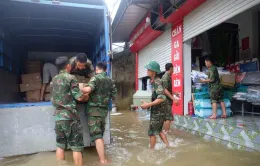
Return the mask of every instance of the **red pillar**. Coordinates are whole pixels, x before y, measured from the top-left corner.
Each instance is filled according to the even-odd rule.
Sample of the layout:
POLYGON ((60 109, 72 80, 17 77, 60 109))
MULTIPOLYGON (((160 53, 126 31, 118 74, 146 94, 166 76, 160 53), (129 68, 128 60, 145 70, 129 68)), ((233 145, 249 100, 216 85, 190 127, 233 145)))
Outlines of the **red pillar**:
POLYGON ((138 81, 139 83, 138 78, 138 53, 136 53, 135 57, 136 55, 136 58, 135 63, 136 61, 135 68, 135 89, 137 92, 138 88, 138 81))

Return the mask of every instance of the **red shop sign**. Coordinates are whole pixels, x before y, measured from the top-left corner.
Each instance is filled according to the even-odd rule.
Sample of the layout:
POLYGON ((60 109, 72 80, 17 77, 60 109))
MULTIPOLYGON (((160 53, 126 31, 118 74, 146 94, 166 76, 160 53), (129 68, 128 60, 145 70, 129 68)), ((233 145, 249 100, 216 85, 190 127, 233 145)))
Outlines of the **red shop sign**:
POLYGON ((132 33, 130 37, 130 42, 129 40, 130 46, 131 53, 132 52, 137 52, 149 44, 153 41, 163 33, 163 31, 157 30, 152 29, 151 23, 146 21, 147 18, 151 19, 150 18, 150 12, 148 12, 148 13, 144 19, 141 22, 135 29, 132 33))
POLYGON ((172 27, 172 62, 174 69, 174 71, 172 76, 173 92, 176 92, 180 94, 180 96, 179 105, 177 105, 173 104, 173 114, 183 115, 184 114, 183 107, 184 109, 183 104, 184 91, 183 82, 183 21, 178 22, 180 23, 174 24, 176 25, 172 27))

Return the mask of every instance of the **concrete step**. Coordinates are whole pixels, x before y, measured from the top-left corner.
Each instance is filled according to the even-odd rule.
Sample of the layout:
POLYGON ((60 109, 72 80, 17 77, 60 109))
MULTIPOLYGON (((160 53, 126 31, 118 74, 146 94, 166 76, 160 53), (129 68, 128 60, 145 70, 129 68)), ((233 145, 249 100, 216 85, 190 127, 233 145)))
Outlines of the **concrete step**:
POLYGON ((260 133, 259 126, 260 119, 253 118, 248 120, 241 117, 231 117, 227 119, 219 119, 215 120, 207 119, 203 119, 195 117, 175 115, 174 120, 174 127, 178 129, 184 130, 196 135, 202 137, 207 140, 212 140, 221 143, 226 146, 233 149, 238 149, 252 151, 260 151, 260 133))

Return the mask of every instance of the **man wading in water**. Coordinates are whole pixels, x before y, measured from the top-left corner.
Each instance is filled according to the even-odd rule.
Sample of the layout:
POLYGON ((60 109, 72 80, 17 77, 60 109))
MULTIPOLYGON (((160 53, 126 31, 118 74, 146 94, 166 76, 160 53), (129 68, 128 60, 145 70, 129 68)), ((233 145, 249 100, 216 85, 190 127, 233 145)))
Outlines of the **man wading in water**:
POLYGON ((83 166, 82 154, 84 146, 83 137, 83 131, 80 120, 78 111, 76 107, 76 101, 88 101, 88 96, 83 94, 80 90, 76 77, 70 74, 69 74, 71 70, 71 66, 67 57, 60 57, 56 59, 56 65, 61 72, 53 78, 52 83, 52 97, 51 101, 56 110, 55 111, 55 121, 56 143, 57 148, 56 153, 56 158, 59 160, 65 160, 65 149, 69 146, 73 152, 73 157, 75 166, 83 166))
POLYGON ((162 85, 160 78, 156 75, 161 72, 159 64, 155 61, 152 61, 147 65, 145 67, 147 70, 147 76, 151 78, 152 92, 152 102, 148 103, 144 102, 141 106, 142 110, 143 109, 151 108, 150 118, 150 122, 148 134, 150 137, 150 148, 153 150, 156 144, 156 135, 159 135, 162 140, 166 145, 169 148, 169 144, 166 136, 162 131, 165 116, 164 112, 165 112, 167 106, 165 100, 166 100, 166 96, 164 94, 164 89, 162 85))
MULTIPOLYGON (((166 71, 161 80, 162 80, 162 85, 164 89, 164 92, 166 96, 166 107, 167 105, 165 112, 165 117, 164 130, 163 130, 165 134, 168 132, 169 132, 171 121, 173 121, 172 107, 172 103, 179 104, 177 100, 173 97, 172 86, 172 80, 171 76, 173 73, 173 65, 171 63, 167 63, 165 66, 165 69, 166 71)), ((178 96, 180 95, 174 92, 174 95, 178 96)))
POLYGON ((105 63, 101 62, 99 62, 96 66, 96 75, 92 77, 87 86, 81 89, 83 93, 90 93, 90 96, 89 101, 87 105, 87 110, 86 112, 88 120, 88 125, 91 138, 92 139, 90 140, 95 142, 100 161, 103 164, 108 162, 105 157, 104 144, 103 136, 105 129, 105 122, 108 112, 109 107, 108 109, 109 102, 111 99, 115 99, 117 91, 117 90, 113 81, 107 75, 106 71, 107 67, 105 63))

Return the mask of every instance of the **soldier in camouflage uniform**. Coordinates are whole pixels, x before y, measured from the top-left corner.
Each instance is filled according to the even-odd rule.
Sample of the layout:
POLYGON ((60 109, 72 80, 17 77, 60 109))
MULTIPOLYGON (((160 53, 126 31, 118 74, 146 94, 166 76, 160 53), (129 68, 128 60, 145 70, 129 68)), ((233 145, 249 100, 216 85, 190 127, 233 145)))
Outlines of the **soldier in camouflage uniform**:
POLYGON ((210 97, 212 105, 212 111, 213 111, 212 115, 208 118, 212 119, 216 119, 217 117, 217 103, 220 103, 222 110, 223 113, 222 114, 221 118, 226 118, 226 109, 225 104, 223 101, 224 96, 224 92, 222 87, 220 83, 219 74, 217 68, 213 64, 212 58, 208 57, 206 58, 205 59, 205 63, 209 70, 208 73, 208 79, 204 80, 201 80, 202 83, 208 83, 209 85, 209 89, 210 97))
POLYGON ((55 125, 57 148, 56 155, 57 159, 61 160, 65 160, 64 150, 69 147, 73 152, 74 161, 76 166, 82 166, 82 152, 84 147, 83 138, 83 134, 82 127, 80 121, 79 114, 76 108, 76 100, 80 101, 87 100, 87 99, 80 90, 76 79, 74 75, 69 74, 71 67, 69 61, 67 57, 60 57, 56 59, 56 65, 61 72, 53 78, 51 86, 52 88, 52 96, 51 100, 53 105, 56 109, 55 114, 55 125))
POLYGON ((114 83, 111 79, 111 78, 107 76, 106 71, 107 67, 105 63, 99 62, 96 66, 96 76, 92 77, 87 86, 80 90, 85 93, 90 93, 90 98, 88 104, 86 113, 87 115, 88 121, 88 125, 91 138, 91 141, 95 141, 96 145, 96 147, 99 157, 101 163, 107 163, 107 161, 105 157, 104 146, 103 136, 105 129, 105 122, 108 112, 109 101, 112 99, 115 99, 117 91, 117 90, 114 83))
POLYGON ((92 78, 90 77, 94 76, 94 68, 91 61, 88 59, 86 54, 84 53, 80 53, 78 54, 76 55, 78 56, 72 57, 69 61, 70 63, 72 68, 71 70, 71 74, 74 75, 78 75, 83 76, 87 78, 92 78))
MULTIPOLYGON (((164 89, 164 92, 166 96, 166 101, 165 101, 167 106, 165 111, 165 115, 164 132, 167 133, 169 131, 170 127, 171 121, 173 121, 172 108, 173 100, 177 105, 178 101, 173 97, 172 86, 172 81, 171 76, 173 72, 173 65, 171 63, 167 63, 165 66, 165 69, 166 71, 162 78, 162 85, 164 89)), ((177 96, 179 95, 177 93, 173 93, 177 96)))
POLYGON ((150 122, 148 134, 150 137, 150 149, 154 149, 156 142, 156 135, 159 135, 162 140, 166 145, 166 146, 170 146, 169 145, 166 135, 162 132, 162 128, 163 128, 165 114, 164 113, 166 109, 167 106, 165 100, 166 100, 166 96, 164 94, 164 89, 162 85, 160 78, 156 75, 161 72, 159 64, 155 61, 152 61, 147 65, 145 67, 147 70, 147 75, 151 78, 152 92, 152 102, 148 103, 144 102, 141 106, 142 110, 143 109, 151 108, 150 118, 150 122))

